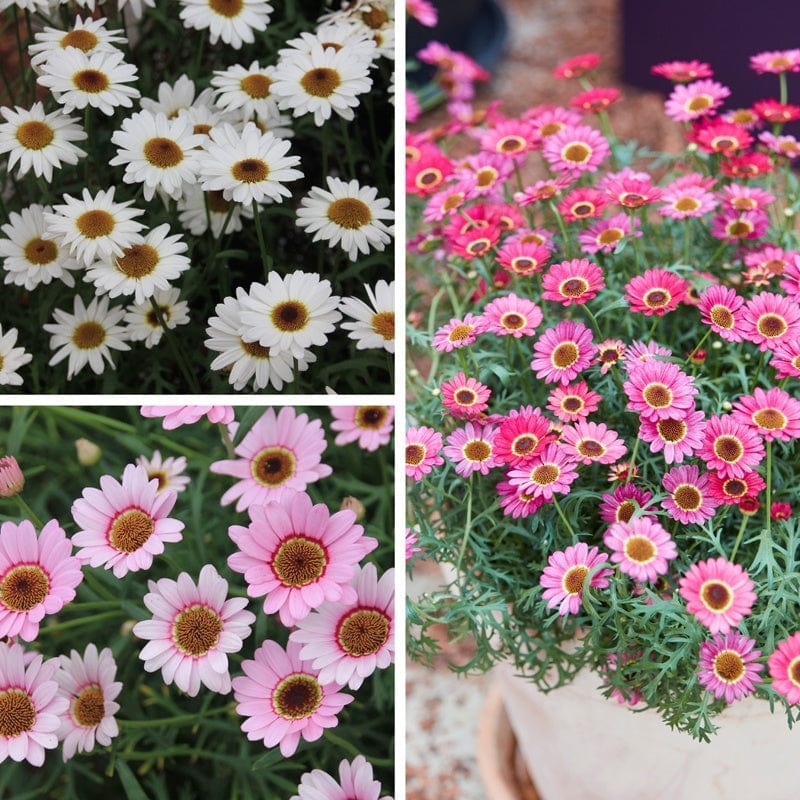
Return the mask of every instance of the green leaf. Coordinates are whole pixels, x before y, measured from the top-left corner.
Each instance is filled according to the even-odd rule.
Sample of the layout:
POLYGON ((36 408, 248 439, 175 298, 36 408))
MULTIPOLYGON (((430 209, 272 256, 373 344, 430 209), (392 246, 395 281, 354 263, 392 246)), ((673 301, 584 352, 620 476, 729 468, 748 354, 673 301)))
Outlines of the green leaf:
POLYGON ((130 768, 124 761, 118 760, 116 763, 117 772, 128 800, 148 800, 147 796, 137 779, 130 768))

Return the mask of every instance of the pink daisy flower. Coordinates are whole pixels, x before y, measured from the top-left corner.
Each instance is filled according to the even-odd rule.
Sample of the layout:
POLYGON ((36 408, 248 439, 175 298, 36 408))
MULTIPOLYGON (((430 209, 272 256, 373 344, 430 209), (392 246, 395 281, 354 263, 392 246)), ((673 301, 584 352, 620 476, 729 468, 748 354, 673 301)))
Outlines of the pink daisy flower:
POLYGON ((627 213, 622 212, 607 219, 598 221, 592 224, 584 231, 578 235, 578 240, 584 253, 592 254, 599 252, 613 253, 623 240, 630 236, 639 237, 643 234, 638 229, 640 224, 638 219, 634 219, 632 228, 631 220, 627 213))
POLYGON ((600 518, 609 523, 630 522, 637 509, 646 509, 649 505, 652 498, 652 493, 636 486, 632 483, 626 483, 616 487, 612 493, 606 493, 602 495, 602 500, 599 510, 600 518))
POLYGON ((764 121, 777 124, 782 124, 800 119, 800 106, 795 104, 783 103, 773 97, 765 100, 756 101, 752 106, 753 111, 764 121))
POLYGON ((394 569, 389 569, 379 579, 375 565, 369 563, 357 569, 351 583, 357 594, 357 599, 349 603, 325 603, 298 623, 297 628, 290 634, 289 641, 301 643, 300 657, 320 672, 318 678, 321 684, 335 683, 355 690, 359 689, 364 680, 377 669, 386 669, 394 660, 394 569))
POLYGON ((487 325, 487 331, 499 336, 510 335, 518 339, 524 336, 532 336, 543 318, 542 312, 534 302, 511 293, 507 295, 496 298, 485 306, 482 315, 487 325))
POLYGON ((663 77, 677 83, 686 83, 700 79, 713 77, 713 71, 708 63, 695 60, 689 61, 681 61, 663 62, 651 67, 651 73, 655 75, 663 77))
POLYGON ((159 492, 157 479, 150 480, 144 467, 130 464, 125 467, 121 483, 109 475, 100 477, 100 489, 85 488, 80 499, 74 502, 71 510, 73 518, 80 529, 72 538, 72 543, 80 548, 76 555, 82 563, 113 570, 115 577, 120 578, 129 572, 150 568, 154 556, 164 553, 164 544, 181 541, 184 523, 168 516, 177 500, 177 492, 170 490, 159 492))
POLYGON ((479 144, 482 151, 493 152, 508 158, 518 158, 537 148, 540 142, 540 137, 536 132, 533 125, 523 120, 506 119, 497 122, 482 134, 479 144))
POLYGON ((204 416, 212 423, 221 423, 226 425, 234 421, 234 409, 229 406, 209 406, 194 405, 190 406, 141 406, 140 411, 141 415, 148 418, 156 418, 163 417, 162 427, 167 430, 171 430, 186 424, 194 424, 204 416))
POLYGON ((406 528, 405 541, 405 558, 407 562, 417 553, 422 552, 422 548, 417 546, 418 536, 417 532, 410 528, 406 528))
POLYGON ((712 497, 721 504, 730 504, 737 503, 746 498, 754 499, 766 486, 764 479, 754 471, 750 471, 739 477, 725 477, 713 472, 709 474, 709 492, 712 497))
POLYGON ((671 350, 662 346, 655 341, 652 340, 647 343, 640 341, 635 341, 626 347, 623 357, 625 369, 629 373, 641 364, 662 357, 668 357, 672 355, 671 350))
POLYGON ((227 653, 239 652, 257 617, 246 609, 247 599, 239 597, 227 599, 228 582, 220 576, 213 565, 205 564, 201 570, 196 584, 187 572, 181 572, 176 580, 165 578, 147 583, 149 591, 142 600, 153 615, 151 619, 138 622, 133 628, 134 635, 141 639, 149 640, 139 654, 146 672, 154 672, 160 668, 164 684, 173 684, 193 698, 198 694, 201 684, 213 692, 228 694, 231 686, 227 653))
POLYGON ((558 419, 565 423, 574 422, 585 418, 590 414, 596 411, 602 398, 600 394, 589 389, 584 381, 552 389, 548 396, 547 409, 553 412, 558 419))
POLYGON ((218 461, 211 464, 210 471, 217 474, 228 475, 239 479, 221 498, 221 505, 227 505, 236 500, 236 511, 242 511, 253 505, 279 499, 287 493, 303 492, 307 485, 331 474, 331 467, 320 462, 327 445, 321 420, 310 420, 306 413, 297 414, 291 406, 285 406, 276 414, 275 409, 269 407, 234 449, 237 459, 218 461))
POLYGON ((800 71, 800 48, 780 51, 767 51, 759 53, 750 57, 749 67, 759 74, 771 73, 776 74, 784 72, 796 72, 800 71))
POLYGON ((96 645, 90 642, 82 655, 73 649, 69 656, 60 655, 60 667, 55 675, 61 695, 68 700, 68 708, 62 717, 57 735, 62 744, 62 757, 65 762, 77 753, 92 751, 96 743, 107 747, 120 732, 114 716, 121 706, 114 701, 124 687, 121 682, 115 681, 117 666, 110 649, 106 647, 98 653, 96 645))
POLYGON ((430 473, 433 467, 444 464, 444 460, 439 454, 442 447, 442 437, 440 433, 426 426, 408 428, 406 434, 405 459, 406 475, 413 480, 418 481, 426 474, 430 473))
POLYGON ((610 153, 610 148, 606 139, 597 130, 588 126, 580 125, 567 127, 545 139, 542 149, 542 155, 554 171, 567 173, 574 176, 587 172, 596 172, 600 164, 610 153))
POLYGON ((574 182, 574 178, 570 175, 547 178, 537 181, 532 185, 527 186, 521 191, 515 193, 513 197, 515 204, 520 207, 524 207, 535 202, 551 200, 561 195, 565 189, 569 188, 574 182))
POLYGON ((593 339, 591 330, 579 322, 565 320, 560 322, 553 328, 548 328, 537 340, 534 345, 535 356, 530 365, 538 378, 543 378, 545 382, 567 384, 574 380, 579 374, 591 364, 593 353, 593 339))
MULTIPOLYGON (((548 566, 544 568, 539 584, 545 589, 542 596, 549 609, 558 607, 560 616, 578 613, 581 607, 585 578, 594 567, 607 561, 609 555, 599 552, 597 547, 589 548, 586 543, 580 542, 575 545, 567 547, 564 551, 557 551, 548 557, 548 566)), ((609 585, 608 577, 614 573, 611 568, 600 568, 592 576, 588 585, 592 588, 605 588, 609 585)))
POLYGON ((573 222, 579 220, 599 217, 603 210, 610 201, 606 194, 590 187, 574 189, 561 199, 558 205, 558 212, 563 218, 565 222, 573 222))
MULTIPOLYGON (((297 794, 289 800, 378 800, 381 792, 381 783, 373 778, 372 767, 363 755, 359 755, 351 762, 343 759, 339 765, 339 783, 331 776, 319 769, 315 769, 302 775, 297 794)), ((379 800, 392 800, 388 795, 379 800)))
POLYGON ((447 185, 430 197, 427 202, 423 214, 423 219, 430 223, 439 222, 447 218, 450 214, 463 206, 467 199, 469 187, 466 182, 460 182, 455 184, 447 185))
POLYGON ((782 273, 783 278, 780 283, 780 287, 787 294, 785 295, 800 304, 800 257, 795 253, 786 265, 782 273))
POLYGON ((658 210, 660 215, 675 219, 698 218, 714 210, 717 205, 717 201, 713 194, 700 186, 677 186, 671 184, 665 188, 661 198, 662 204, 658 210))
POLYGON ((369 452, 373 452, 390 442, 393 428, 394 408, 390 406, 331 406, 330 410, 334 419, 330 427, 338 432, 333 444, 340 446, 353 442, 357 443, 360 448, 369 452))
POLYGON ((568 494, 570 486, 577 477, 576 461, 557 444, 552 443, 547 445, 541 452, 518 468, 512 468, 508 473, 508 482, 519 490, 541 497, 546 501, 551 501, 555 494, 568 494))
POLYGON ((703 118, 696 122, 692 131, 687 134, 687 139, 696 143, 701 151, 708 153, 718 153, 726 155, 732 155, 738 151, 745 150, 753 143, 753 138, 744 125, 716 118, 703 118))
POLYGON ((582 110, 588 113, 595 113, 606 110, 609 106, 617 102, 621 99, 621 93, 616 87, 595 87, 572 97, 569 102, 571 107, 582 110))
POLYGON ((639 582, 654 582, 659 576, 666 574, 669 568, 669 562, 677 556, 677 548, 670 535, 657 520, 645 516, 632 518, 627 522, 616 522, 604 533, 604 544, 612 551, 610 561, 619 564, 621 571, 639 582))
POLYGON ((769 224, 769 219, 766 213, 760 210, 743 212, 727 209, 713 217, 710 232, 714 237, 732 244, 740 243, 745 240, 751 240, 763 237, 767 231, 769 224))
POLYGON ((136 458, 135 464, 144 467, 147 473, 148 480, 158 480, 158 491, 172 490, 178 493, 184 491, 190 482, 190 478, 183 473, 187 465, 187 460, 184 456, 162 458, 160 451, 156 450, 149 459, 142 455, 136 458))
POLYGON ((7 520, 0 527, 0 638, 18 636, 27 641, 36 640, 40 623, 46 615, 56 613, 74 599, 77 585, 83 580, 80 558, 72 555, 72 543, 56 520, 51 520, 45 524, 38 537, 31 521, 24 520, 18 524, 7 520))
POLYGON ((625 287, 626 292, 625 297, 631 305, 631 311, 640 312, 648 316, 655 314, 662 316, 666 313, 675 309, 685 297, 689 287, 688 281, 667 270, 661 269, 650 269, 645 271, 643 275, 635 276, 625 287))
POLYGON ((43 662, 42 656, 37 654, 30 658, 20 645, 0 642, 0 764, 8 758, 18 762, 25 761, 38 768, 44 763, 45 749, 55 749, 58 743, 57 733, 62 718, 69 710, 69 700, 59 692, 55 676, 60 662, 56 657, 43 662))
POLYGON ((228 567, 244 576, 249 597, 265 597, 263 608, 265 614, 279 613, 282 624, 289 628, 325 601, 352 602, 356 597, 355 591, 349 584, 358 562, 378 545, 377 540, 364 535, 363 527, 355 523, 356 514, 347 508, 331 515, 324 504, 314 504, 306 493, 292 493, 266 505, 251 506, 248 510, 251 522, 247 528, 237 525, 229 527, 229 535, 239 549, 227 559, 228 567))
POLYGON ((433 337, 432 345, 438 352, 450 352, 454 349, 471 345, 475 342, 478 335, 486 331, 487 327, 486 322, 483 317, 468 312, 463 320, 451 319, 449 323, 440 328, 433 337))
POLYGON ((601 364, 601 374, 605 374, 624 357, 626 347, 622 340, 616 339, 607 339, 596 345, 597 357, 594 363, 601 364))
POLYGON ((0 497, 12 497, 20 493, 24 487, 25 481, 24 476, 18 463, 14 456, 4 456, 0 458, 0 497))
POLYGON ((770 205, 775 202, 775 196, 762 188, 734 183, 720 189, 720 196, 724 205, 736 211, 767 211, 770 205))
POLYGON ((764 664, 754 663, 761 655, 761 651, 754 649, 755 641, 736 631, 729 631, 723 635, 715 635, 711 641, 701 643, 698 670, 698 682, 704 686, 718 698, 723 698, 729 704, 746 696, 754 690, 756 684, 763 680, 759 674, 764 668, 764 664))
POLYGON ((523 114, 523 119, 531 123, 539 135, 544 138, 551 136, 566 127, 580 125, 584 116, 579 112, 555 105, 543 105, 528 109, 523 114))
POLYGON ((743 309, 742 333, 744 338, 757 344, 762 351, 772 349, 777 345, 800 337, 800 307, 797 302, 779 294, 763 292, 749 299, 743 309))
POLYGON ((613 177, 608 175, 603 184, 604 191, 616 203, 626 208, 638 208, 656 201, 662 197, 662 190, 652 184, 650 175, 643 178, 637 178, 621 174, 613 177))
POLYGON ((444 454, 455 466, 456 473, 466 478, 475 472, 479 472, 483 475, 487 475, 490 469, 497 466, 493 450, 493 443, 496 429, 491 425, 481 426, 468 421, 463 428, 458 428, 447 437, 447 444, 443 449, 444 454))
POLYGON ((745 301, 731 288, 715 285, 708 288, 700 296, 699 308, 702 322, 708 325, 725 340, 734 342, 742 340, 742 316, 739 312, 745 301))
POLYGON ((302 644, 289 641, 285 650, 278 643, 267 640, 255 651, 253 660, 246 660, 241 664, 245 675, 234 678, 232 682, 237 713, 246 718, 241 727, 251 741, 262 740, 267 749, 279 744, 282 756, 286 759, 295 753, 301 738, 309 742, 318 740, 326 729, 338 725, 337 715, 354 697, 341 693, 339 685, 333 683, 322 685, 318 678, 318 671, 298 656, 302 644))
POLYGON ((684 458, 691 457, 702 445, 705 426, 705 415, 701 410, 689 411, 685 416, 675 417, 666 417, 656 420, 642 419, 640 424, 639 437, 650 445, 651 452, 664 452, 664 461, 668 464, 683 462, 684 458))
POLYGON ((559 442, 563 449, 580 463, 587 464, 597 463, 606 464, 614 463, 625 455, 627 448, 616 432, 608 428, 605 424, 582 420, 569 427, 563 429, 559 442))
POLYGON ((769 658, 768 663, 769 672, 772 679, 772 687, 783 695, 789 704, 797 704, 800 700, 800 631, 779 643, 769 658))
POLYGON ((524 463, 541 451, 553 438, 550 429, 550 420, 543 416, 540 409, 527 406, 518 410, 512 409, 507 417, 501 421, 494 438, 494 457, 497 464, 507 464, 513 467, 524 463))
POLYGON ((789 519, 792 515, 792 508, 789 503, 773 502, 770 508, 770 515, 771 519, 778 521, 789 519))
POLYGON ((559 302, 566 307, 573 303, 582 304, 594 298, 605 286, 601 267, 587 259, 575 259, 551 265, 547 272, 543 274, 543 298, 559 302))
POLYGON ((545 501, 543 497, 527 491, 520 491, 520 487, 512 486, 508 481, 502 481, 496 486, 499 497, 499 504, 505 516, 510 516, 514 519, 535 514, 545 501))
POLYGON ((730 416, 713 415, 708 420, 704 433, 703 444, 697 453, 698 457, 704 461, 708 468, 715 470, 723 477, 740 478, 760 464, 766 454, 761 437, 751 428, 738 422, 730 416))
POLYGON ((648 360, 631 369, 625 382, 623 388, 628 398, 626 408, 637 413, 644 419, 656 421, 667 418, 684 417, 694 410, 694 398, 697 393, 692 377, 684 373, 676 363, 653 360, 648 360))
POLYGON ((778 155, 791 159, 797 158, 800 154, 800 143, 794 136, 785 134, 781 135, 776 135, 767 131, 763 131, 758 136, 758 140, 769 148, 769 150, 778 155))
POLYGON ((670 494, 661 504, 671 517, 685 524, 694 523, 701 523, 714 516, 716 509, 719 504, 709 490, 709 477, 706 473, 701 475, 698 467, 694 465, 674 467, 662 477, 662 485, 670 494))
POLYGON ((687 610, 696 616, 699 622, 710 630, 712 634, 725 633, 732 628, 737 627, 743 618, 748 615, 757 597, 753 590, 753 583, 746 572, 738 565, 719 557, 692 564, 679 582, 681 595, 687 603, 687 610))
POLYGON ((480 416, 488 407, 488 401, 491 395, 491 389, 475 379, 466 376, 463 370, 450 380, 443 382, 440 387, 442 402, 448 412, 454 416, 463 419, 474 419, 480 416))
POLYGON ((601 61, 600 55, 594 53, 584 53, 569 58, 561 62, 554 68, 553 73, 554 77, 562 79, 571 79, 581 77, 599 65, 601 61))
POLYGON ((757 386, 752 395, 741 396, 733 405, 732 417, 736 421, 753 428, 767 441, 779 440, 786 441, 800 437, 800 402, 778 387, 766 391, 757 386))
POLYGON ((738 156, 731 156, 720 160, 719 168, 721 173, 727 177, 747 179, 756 177, 771 172, 774 168, 773 161, 765 153, 748 153, 738 156))
POLYGON ((788 377, 800 377, 800 335, 792 339, 780 341, 775 347, 770 364, 776 371, 775 379, 782 379, 788 377))
POLYGON ((686 85, 680 84, 675 86, 665 104, 665 113, 676 121, 689 121, 713 114, 730 94, 730 90, 722 84, 712 80, 702 79, 686 85))
POLYGON ((551 257, 551 250, 543 244, 532 242, 511 242, 506 240, 496 253, 496 259, 499 264, 516 275, 527 276, 539 272, 551 257))

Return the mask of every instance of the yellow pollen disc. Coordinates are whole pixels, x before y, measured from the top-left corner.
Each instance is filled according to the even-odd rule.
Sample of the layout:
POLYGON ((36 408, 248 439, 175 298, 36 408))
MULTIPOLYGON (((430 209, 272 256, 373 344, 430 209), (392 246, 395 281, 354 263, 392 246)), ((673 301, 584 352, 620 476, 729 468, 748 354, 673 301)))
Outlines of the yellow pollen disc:
POLYGON ((27 731, 31 730, 36 720, 36 711, 29 694, 21 689, 13 688, 0 692, 0 737, 14 738, 27 731))
POLYGON ((715 455, 722 460, 728 463, 734 463, 738 461, 744 453, 744 449, 739 439, 733 436, 725 435, 721 435, 714 441, 713 448, 715 455))
POLYGON ((44 601, 50 591, 50 581, 47 575, 38 565, 18 565, 8 571, 0 584, 0 603, 8 609, 15 612, 24 612, 29 611, 44 601))
POLYGON ((231 173, 235 180, 245 183, 257 183, 267 180, 270 173, 270 168, 263 160, 257 159, 245 159, 235 163, 231 168, 231 173))
POLYGON ((107 75, 100 71, 92 69, 86 69, 76 72, 72 77, 72 81, 75 87, 81 91, 90 94, 96 94, 104 91, 109 88, 110 82, 107 75))
POLYGON ((619 241, 624 235, 624 230, 617 228, 609 228, 602 231, 597 238, 598 243, 605 245, 610 245, 619 241))
POLYGON ((647 385, 643 391, 643 397, 646 403, 652 408, 666 408, 672 403, 673 395, 671 391, 666 385, 658 383, 652 383, 647 385))
POLYGON ((101 688, 96 685, 90 685, 81 690, 72 703, 71 710, 74 720, 83 727, 92 728, 100 724, 105 716, 104 696, 101 688))
POLYGON ((85 52, 87 52, 97 46, 99 39, 93 32, 85 29, 77 29, 68 32, 60 39, 60 45, 62 48, 75 47, 85 52))
POLYGON ((650 308, 661 308, 667 305, 671 299, 671 295, 666 289, 656 288, 647 291, 643 297, 643 302, 650 308))
POLYGON ((680 484, 673 492, 672 496, 675 503, 681 510, 690 511, 696 511, 702 506, 702 496, 699 490, 695 486, 688 484, 680 484))
POLYGON ((355 416, 355 423, 360 428, 370 430, 380 429, 383 425, 386 419, 388 411, 388 407, 382 406, 377 407, 373 406, 361 407, 357 408, 355 416))
POLYGON ((20 144, 24 147, 31 150, 40 150, 48 146, 52 141, 54 137, 54 132, 52 128, 44 122, 36 120, 30 120, 22 123, 17 129, 16 137, 20 144))
POLYGON ((328 208, 327 215, 330 220, 341 227, 346 229, 353 230, 361 228, 371 222, 372 216, 369 207, 360 200, 353 198, 341 198, 332 202, 328 208))
POLYGON ((146 158, 150 164, 162 169, 167 169, 175 166, 183 161, 184 155, 182 148, 173 140, 165 137, 155 137, 148 140, 144 145, 143 151, 146 158))
POLYGON ((729 329, 733 328, 734 322, 734 316, 728 308, 722 305, 717 304, 712 307, 710 311, 709 316, 713 323, 718 327, 724 329, 729 329))
POLYGON ((458 342, 467 339, 472 333, 474 329, 473 326, 465 324, 460 324, 453 327, 448 336, 448 341, 453 342, 458 342))
POLYGON ((115 227, 115 218, 108 212, 101 209, 97 209, 84 212, 76 219, 76 227, 83 236, 89 239, 93 239, 110 235, 113 231, 115 227))
POLYGON ((386 615, 377 610, 367 609, 359 609, 350 613, 341 621, 337 633, 337 639, 341 648, 351 656, 360 657, 378 652, 388 640, 390 629, 390 622, 386 615))
POLYGON ((56 260, 58 253, 57 245, 53 241, 40 238, 34 238, 27 243, 24 248, 24 254, 26 259, 29 263, 41 266, 51 263, 56 260))
POLYGON ((589 288, 589 284, 585 279, 577 277, 572 277, 562 282, 559 287, 559 293, 563 296, 569 298, 577 298, 584 294, 589 288))
POLYGON ((560 468, 555 464, 547 463, 537 466, 531 473, 531 480, 540 486, 546 486, 555 482, 560 475, 560 468))
POLYGON ((727 683, 735 683, 742 678, 745 673, 745 664, 740 654, 732 650, 724 650, 717 654, 714 660, 714 672, 719 679, 727 683))
POLYGON ((208 135, 213 126, 206 124, 198 123, 193 126, 193 134, 198 135, 208 135))
POLYGON ((657 553, 654 543, 648 537, 639 535, 628 538, 624 543, 624 552, 628 559, 640 564, 646 564, 654 559, 657 553))
POLYGON ((683 420, 667 418, 658 421, 656 425, 659 436, 666 442, 673 443, 679 442, 685 437, 687 430, 687 425, 683 420))
POLYGON ((764 314, 758 319, 757 326, 759 333, 768 338, 775 338, 783 335, 786 331, 788 326, 784 318, 775 314, 764 314))
POLYGON ((562 588, 569 594, 578 594, 582 592, 584 579, 590 570, 584 565, 576 565, 569 568, 562 578, 562 588))
POLYGON ((588 458, 595 459, 602 457, 606 453, 606 448, 599 442, 595 440, 585 439, 578 442, 576 446, 577 451, 582 455, 588 458))
POLYGON ((683 197, 674 203, 674 208, 681 212, 688 212, 697 210, 701 205, 700 201, 693 197, 683 197))
POLYGON ((127 248, 123 251, 123 255, 116 259, 116 269, 130 278, 140 279, 154 272, 160 260, 158 251, 149 244, 138 244, 127 248))
POLYGON ((327 555, 324 549, 317 541, 309 539, 303 536, 294 536, 284 540, 273 556, 271 565, 276 577, 286 586, 294 588, 308 585, 318 580, 324 575, 327 564, 327 555))
POLYGON ((700 591, 700 596, 705 606, 710 610, 719 613, 725 611, 732 605, 734 598, 733 593, 728 585, 717 580, 712 579, 702 584, 700 591))
POLYGON ((290 333, 303 330, 306 326, 309 320, 309 313, 307 307, 299 301, 291 300, 287 300, 276 305, 271 312, 270 317, 272 323, 279 331, 290 333))
POLYGON ((734 199, 731 203, 732 207, 738 210, 750 210, 757 207, 756 201, 751 198, 743 197, 739 197, 734 199))
POLYGON ((112 523, 107 533, 107 538, 110 545, 120 552, 133 553, 142 547, 154 532, 155 522, 148 514, 141 510, 133 508, 123 512, 112 523))
POLYGON ((229 18, 234 18, 240 15, 244 7, 244 0, 208 0, 208 4, 211 10, 224 17, 229 18))
POLYGON ((465 196, 463 192, 457 192, 447 197, 447 198, 442 205, 442 211, 451 211, 458 207, 464 202, 465 196))
POLYGON ((389 21, 389 17, 386 11, 378 6, 369 6, 362 12, 361 17, 364 23, 373 30, 383 27, 389 21))
POLYGON ((336 70, 325 67, 318 67, 307 72, 300 80, 300 84, 306 93, 314 97, 327 98, 331 96, 341 84, 341 78, 339 74, 336 70))
POLYGON ((578 361, 579 355, 579 350, 576 344, 572 342, 562 342, 554 349, 551 355, 551 362, 553 366, 561 369, 565 369, 572 366, 578 361))
POLYGON ((393 341, 395 337, 395 315, 393 311, 385 311, 373 315, 371 325, 373 331, 387 341, 393 341))
MULTIPOLYGON (((145 318, 148 324, 153 328, 160 328, 161 324, 154 309, 151 308, 146 314, 145 318)), ((166 323, 169 322, 171 318, 171 309, 167 306, 160 305, 159 309, 166 323)))
POLYGON ((72 342, 78 349, 87 350, 91 350, 100 347, 105 340, 106 336, 105 328, 99 323, 92 321, 86 321, 78 325, 74 330, 72 336, 72 342))
POLYGON ((479 170, 476 176, 476 180, 477 186, 484 188, 492 185, 497 180, 499 173, 493 168, 486 167, 480 170, 479 170))
POLYGON ((702 94, 691 98, 686 107, 689 110, 695 112, 704 110, 710 107, 713 103, 713 98, 709 95, 702 94))
POLYGON ((765 408, 757 410, 752 416, 753 422, 761 428, 771 430, 782 430, 788 425, 788 419, 780 410, 773 408, 765 408))
POLYGON ((411 444, 405 447, 405 464, 411 466, 416 466, 420 464, 424 461, 426 453, 426 448, 419 444, 411 444))
POLYGON ((787 669, 787 674, 790 679, 795 685, 800 686, 800 657, 797 657, 791 661, 787 669))
POLYGON ((496 151, 508 154, 513 153, 521 152, 527 148, 527 141, 521 137, 512 135, 501 138, 496 144, 496 151))
POLYGON ((206 193, 208 206, 210 211, 219 214, 226 214, 230 207, 232 201, 226 200, 221 190, 212 190, 206 193))
POLYGON ((565 146, 561 152, 561 156, 564 161, 575 164, 581 164, 588 161, 592 154, 591 148, 587 145, 581 142, 572 142, 565 146))
POLYGON ((185 655, 200 656, 206 653, 217 644, 223 626, 222 621, 216 612, 203 605, 195 605, 187 608, 178 615, 173 624, 172 637, 175 644, 185 655))
POLYGON ((271 354, 270 348, 262 346, 257 342, 245 342, 240 336, 240 345, 243 351, 253 358, 264 359, 269 359, 271 354))
POLYGON ((475 462, 480 462, 484 461, 490 457, 492 452, 491 446, 483 440, 472 440, 465 444, 462 451, 465 457, 469 460, 475 462))
POLYGON ((241 89, 252 98, 257 99, 263 99, 269 96, 272 80, 263 74, 257 73, 248 75, 241 80, 240 85, 241 89))
POLYGON ((320 706, 322 699, 322 690, 317 680, 310 675, 300 674, 291 675, 280 682, 273 692, 271 700, 274 712, 287 720, 298 720, 311 716, 320 706))
POLYGON ((743 237, 748 235, 753 231, 753 226, 749 223, 743 220, 736 220, 727 225, 727 232, 730 236, 737 237, 743 237))
POLYGON ((269 487, 280 486, 296 474, 296 459, 293 453, 286 448, 275 446, 263 449, 254 457, 251 463, 251 473, 254 479, 262 485, 269 487))
POLYGON ((547 136, 551 136, 556 133, 563 129, 566 126, 562 123, 558 122, 551 122, 542 126, 539 130, 540 135, 547 137, 547 136))

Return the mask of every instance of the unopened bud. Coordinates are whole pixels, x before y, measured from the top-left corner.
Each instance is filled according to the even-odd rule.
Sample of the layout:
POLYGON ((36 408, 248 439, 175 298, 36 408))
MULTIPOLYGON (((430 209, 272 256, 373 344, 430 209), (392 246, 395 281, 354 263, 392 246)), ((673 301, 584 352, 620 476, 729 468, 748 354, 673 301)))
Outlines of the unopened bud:
POLYGON ((792 207, 786 207, 783 211, 784 216, 788 218, 792 217, 797 213, 796 210, 792 207))
POLYGON ((24 485, 25 481, 24 476, 15 457, 11 456, 5 456, 0 459, 0 497, 12 497, 20 493, 24 485))
POLYGON ((363 519, 366 511, 363 503, 356 498, 351 496, 346 496, 341 503, 340 510, 350 510, 354 512, 356 517, 356 520, 359 521, 363 519))
POLYGON ((727 412, 732 410, 732 406, 731 402, 726 400, 721 403, 721 407, 723 411, 727 412))
POLYGON ((97 463, 101 459, 102 452, 99 446, 89 440, 80 437, 75 443, 77 458, 80 464, 84 466, 91 466, 97 463))

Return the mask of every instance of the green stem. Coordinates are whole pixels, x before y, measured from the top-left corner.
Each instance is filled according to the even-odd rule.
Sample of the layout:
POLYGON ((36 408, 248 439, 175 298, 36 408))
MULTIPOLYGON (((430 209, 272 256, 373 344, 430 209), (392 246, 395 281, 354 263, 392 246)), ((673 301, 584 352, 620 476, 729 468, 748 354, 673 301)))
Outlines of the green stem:
POLYGON ((205 30, 202 30, 199 36, 199 40, 197 49, 191 71, 192 78, 196 79, 199 74, 206 38, 205 30))
POLYGON ((634 447, 631 456, 625 482, 627 484, 629 483, 632 477, 635 466, 636 458, 639 446, 641 439, 637 436, 634 443, 634 447))
POLYGON ((217 423, 218 428, 220 431, 221 439, 225 447, 229 459, 235 459, 236 455, 233 443, 230 436, 227 426, 222 423, 217 423))
POLYGON ((771 523, 772 519, 771 515, 772 495, 772 477, 771 473, 772 461, 772 441, 771 439, 766 442, 766 491, 765 514, 765 522, 768 537, 771 531, 771 523))
MULTIPOLYGON (((215 244, 208 264, 213 267, 217 255, 234 211, 236 204, 234 201, 230 201, 230 205, 218 237, 215 240, 215 244)), ((209 228, 209 233, 210 231, 213 237, 213 231, 209 228)))
POLYGON ((122 728, 137 729, 165 726, 174 726, 186 724, 196 723, 205 718, 222 714, 231 713, 235 705, 231 703, 225 706, 203 712, 142 720, 130 720, 117 718, 117 722, 122 728))
POLYGON ((553 495, 553 503, 564 525, 574 540, 577 538, 575 533, 572 527, 562 509, 555 495, 553 495))
POLYGON ((779 74, 779 100, 781 104, 787 104, 788 92, 786 73, 781 71, 779 74))
POLYGON ((580 304, 588 316, 592 325, 594 328, 599 338, 603 340, 603 336, 598 323, 595 316, 589 308, 587 303, 580 304))
POLYGON ((689 265, 691 232, 690 222, 690 218, 684 218, 684 241, 683 264, 689 265))
POLYGON ((24 71, 23 67, 24 63, 24 52, 20 35, 19 14, 17 5, 12 5, 13 19, 13 24, 18 54, 18 63, 23 92, 27 101, 27 92, 24 80, 24 71))
POLYGON ((39 530, 43 527, 43 523, 23 498, 20 493, 14 496, 23 514, 23 516, 33 523, 35 527, 39 530))
POLYGON ((188 385, 195 394, 201 394, 201 389, 194 375, 182 355, 173 336, 172 330, 168 327, 160 306, 152 296, 150 299, 153 310, 162 328, 166 339, 176 361, 188 385))
POLYGON ((653 322, 650 329, 647 337, 646 344, 649 344, 652 339, 657 325, 660 317, 656 314, 654 317, 653 322))
POLYGON ((763 366, 766 355, 767 350, 762 350, 756 371, 754 375, 753 380, 750 387, 749 393, 752 394, 754 390, 757 385, 761 370, 763 366))
POLYGON ((89 624, 95 624, 99 621, 122 617, 127 615, 121 608, 116 610, 105 612, 63 622, 59 622, 48 625, 39 629, 39 634, 46 634, 61 631, 68 630, 89 624))
POLYGON ((710 258, 700 267, 698 271, 702 272, 706 271, 711 264, 716 261, 721 252, 728 246, 727 242, 723 240, 712 254, 710 258))
POLYGON ((743 513, 741 523, 729 559, 730 562, 734 562, 735 557, 742 539, 748 520, 748 516, 743 513))
POLYGON ((472 511, 473 487, 473 476, 470 475, 467 485, 468 494, 467 499, 465 526, 458 557, 456 565, 456 570, 460 575, 462 561, 465 554, 470 532, 472 511))
POLYGON ((565 251, 565 259, 571 259, 570 246, 570 240, 567 233, 566 226, 561 214, 560 214, 554 201, 550 199, 549 205, 556 219, 562 238, 565 251))
POLYGON ((252 206, 259 247, 263 269, 264 269, 265 283, 268 282, 272 264, 272 259, 268 257, 258 205, 254 198, 252 202, 252 206))
POLYGON ((701 348, 703 344, 710 335, 712 331, 710 327, 698 343, 690 352, 685 361, 688 365, 695 353, 697 353, 701 348))

